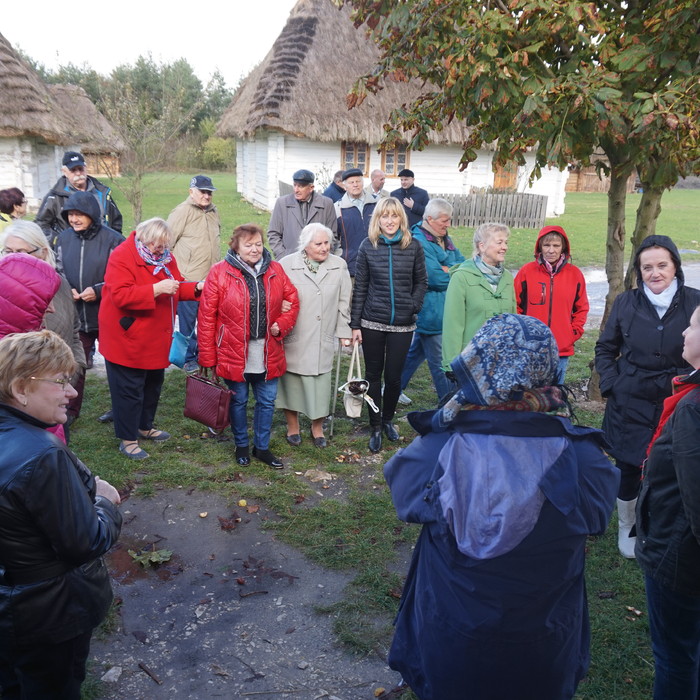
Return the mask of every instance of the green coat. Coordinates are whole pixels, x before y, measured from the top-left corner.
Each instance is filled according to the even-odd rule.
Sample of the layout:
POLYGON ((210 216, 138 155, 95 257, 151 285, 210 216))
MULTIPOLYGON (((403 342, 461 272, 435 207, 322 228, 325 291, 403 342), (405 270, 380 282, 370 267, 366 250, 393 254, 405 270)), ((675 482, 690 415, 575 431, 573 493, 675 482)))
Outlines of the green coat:
POLYGON ((505 269, 495 292, 485 277, 478 269, 472 259, 468 259, 458 267, 451 271, 451 278, 447 289, 443 320, 442 349, 443 367, 446 371, 450 369, 450 363, 464 348, 483 324, 491 317, 503 313, 516 313, 513 275, 505 269))

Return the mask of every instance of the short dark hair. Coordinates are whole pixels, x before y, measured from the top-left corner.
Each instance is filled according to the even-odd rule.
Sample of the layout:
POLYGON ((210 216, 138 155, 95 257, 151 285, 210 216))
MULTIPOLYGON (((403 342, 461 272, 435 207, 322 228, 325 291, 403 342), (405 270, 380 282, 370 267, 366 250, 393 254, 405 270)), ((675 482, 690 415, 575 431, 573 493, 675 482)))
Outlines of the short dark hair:
POLYGON ((8 215, 14 213, 14 207, 22 204, 25 200, 24 193, 19 189, 15 187, 0 190, 0 212, 8 215))
POLYGON ((264 246, 265 242, 265 237, 263 229, 257 223, 247 223, 236 227, 233 232, 229 244, 230 250, 237 253, 242 239, 254 236, 260 234, 264 246))

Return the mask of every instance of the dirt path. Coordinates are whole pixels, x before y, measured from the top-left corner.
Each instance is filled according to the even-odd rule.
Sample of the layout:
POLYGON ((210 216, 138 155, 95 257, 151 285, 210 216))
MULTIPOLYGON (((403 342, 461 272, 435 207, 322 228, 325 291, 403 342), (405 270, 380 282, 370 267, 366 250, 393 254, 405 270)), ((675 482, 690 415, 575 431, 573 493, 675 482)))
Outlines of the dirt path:
POLYGON ((108 556, 116 597, 121 600, 119 628, 106 639, 93 641, 91 658, 100 677, 106 672, 105 697, 114 699, 217 698, 264 700, 334 698, 341 700, 363 700, 375 697, 375 688, 393 688, 400 679, 379 657, 355 658, 335 645, 331 618, 315 613, 313 607, 339 601, 349 576, 319 567, 260 527, 268 514, 262 508, 254 514, 216 494, 178 489, 159 491, 152 499, 131 498, 122 505, 125 522, 119 546, 108 556), (173 550, 172 560, 156 569, 144 570, 130 558, 127 550, 173 550))

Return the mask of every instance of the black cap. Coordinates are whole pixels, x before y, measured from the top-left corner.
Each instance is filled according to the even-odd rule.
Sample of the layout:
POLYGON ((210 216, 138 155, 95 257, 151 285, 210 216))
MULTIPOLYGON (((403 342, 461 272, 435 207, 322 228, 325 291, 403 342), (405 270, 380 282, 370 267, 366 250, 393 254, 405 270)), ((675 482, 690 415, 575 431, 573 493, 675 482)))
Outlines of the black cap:
POLYGON ((192 178, 190 182, 190 188, 193 188, 205 191, 216 191, 217 188, 214 187, 211 178, 203 175, 197 175, 192 178))
POLYGON ((352 168, 344 171, 342 177, 342 182, 352 177, 358 176, 363 178, 363 173, 360 169, 356 168, 352 168))
POLYGON ((85 167, 85 161, 83 156, 80 152, 70 151, 64 153, 62 165, 70 169, 77 167, 85 167))
POLYGON ((293 174, 293 181, 306 184, 313 184, 315 180, 315 176, 311 171, 304 169, 300 169, 293 174))
POLYGON ((415 176, 413 171, 409 169, 405 168, 398 173, 398 177, 407 177, 414 178, 415 176))

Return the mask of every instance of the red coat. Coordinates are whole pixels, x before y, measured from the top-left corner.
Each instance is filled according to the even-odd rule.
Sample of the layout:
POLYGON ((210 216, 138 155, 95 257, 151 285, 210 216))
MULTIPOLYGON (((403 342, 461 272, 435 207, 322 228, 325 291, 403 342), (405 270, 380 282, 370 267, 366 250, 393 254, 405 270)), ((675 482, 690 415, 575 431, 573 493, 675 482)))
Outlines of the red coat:
MULTIPOLYGON (((574 354, 574 344, 583 334, 589 307, 585 279, 580 269, 570 263, 570 249, 568 239, 563 229, 557 226, 545 226, 539 234, 536 242, 549 233, 557 233, 564 238, 567 261, 555 274, 551 275, 545 266, 537 260, 523 266, 517 274, 514 280, 517 312, 537 318, 549 326, 556 340, 560 356, 570 356, 574 354)), ((537 242, 534 249, 536 259, 538 247, 537 242)))
MULTIPOLYGON (((178 300, 194 300, 196 282, 188 282, 180 285, 178 294, 174 296, 164 294, 154 297, 153 285, 169 276, 163 271, 153 274, 154 267, 147 264, 138 254, 135 244, 135 232, 132 232, 128 239, 111 253, 108 261, 98 318, 99 328, 99 348, 104 357, 111 362, 135 369, 162 369, 169 366, 169 351, 172 340, 173 327, 172 318, 177 312, 178 300)), ((184 282, 183 278, 173 257, 167 267, 174 279, 184 282)))
MULTIPOLYGON (((248 349, 250 316, 250 296, 243 272, 224 259, 212 267, 207 277, 200 302, 198 321, 199 364, 203 367, 215 367, 218 375, 225 379, 239 382, 243 381, 248 349)), ((298 292, 280 265, 268 259, 269 264, 263 275, 266 301, 267 321, 267 334, 265 340, 265 365, 267 370, 266 379, 274 379, 285 373, 286 367, 283 339, 293 329, 299 310, 298 292), (277 321, 281 333, 277 336, 270 335, 270 326, 277 321), (292 308, 283 314, 281 308, 283 299, 291 302, 292 308)))

